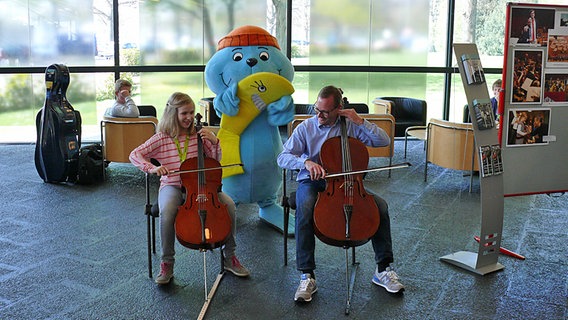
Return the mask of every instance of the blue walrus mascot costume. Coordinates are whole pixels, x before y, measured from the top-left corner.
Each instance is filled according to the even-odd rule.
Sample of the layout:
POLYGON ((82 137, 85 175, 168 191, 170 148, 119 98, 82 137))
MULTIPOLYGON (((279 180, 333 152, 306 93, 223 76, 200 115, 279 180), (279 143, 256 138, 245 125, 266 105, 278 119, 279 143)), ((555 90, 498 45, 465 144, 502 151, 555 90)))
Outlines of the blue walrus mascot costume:
MULTIPOLYGON (((207 64, 205 70, 205 80, 208 86, 216 95, 214 99, 214 109, 221 119, 218 136, 222 150, 222 165, 242 163, 243 167, 229 167, 223 169, 223 190, 237 203, 257 203, 261 220, 282 231, 283 227, 283 209, 277 202, 277 197, 281 184, 281 171, 276 162, 277 155, 282 151, 282 141, 277 127, 290 123, 294 115, 294 104, 291 95, 294 91, 292 84, 294 73, 292 64, 281 51, 276 38, 260 27, 252 26, 243 26, 233 30, 218 42, 218 49, 207 64)), ((290 234, 294 234, 294 220, 291 216, 289 227, 290 234)))

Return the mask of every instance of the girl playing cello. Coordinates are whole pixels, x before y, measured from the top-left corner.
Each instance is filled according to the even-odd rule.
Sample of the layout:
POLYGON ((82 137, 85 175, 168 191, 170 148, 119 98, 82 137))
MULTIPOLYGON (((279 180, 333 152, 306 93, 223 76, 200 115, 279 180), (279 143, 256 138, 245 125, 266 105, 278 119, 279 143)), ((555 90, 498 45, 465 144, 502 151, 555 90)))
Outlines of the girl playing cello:
MULTIPOLYGON (((169 97, 162 118, 158 125, 156 134, 130 153, 130 162, 143 171, 161 176, 158 203, 160 210, 161 261, 160 272, 155 281, 159 284, 168 284, 173 276, 174 258, 175 229, 174 225, 179 206, 183 203, 184 197, 180 175, 171 173, 179 170, 181 164, 184 160, 197 156, 197 139, 199 134, 203 142, 203 148, 205 155, 217 160, 221 159, 221 151, 218 138, 210 131, 204 128, 197 132, 194 125, 195 105, 190 96, 184 93, 176 92, 169 97), (156 166, 149 161, 154 158, 162 165, 156 166)), ((221 203, 226 204, 232 223, 232 231, 224 247, 224 269, 240 277, 249 277, 249 272, 239 261, 235 255, 236 207, 232 199, 220 191, 218 195, 221 203)))

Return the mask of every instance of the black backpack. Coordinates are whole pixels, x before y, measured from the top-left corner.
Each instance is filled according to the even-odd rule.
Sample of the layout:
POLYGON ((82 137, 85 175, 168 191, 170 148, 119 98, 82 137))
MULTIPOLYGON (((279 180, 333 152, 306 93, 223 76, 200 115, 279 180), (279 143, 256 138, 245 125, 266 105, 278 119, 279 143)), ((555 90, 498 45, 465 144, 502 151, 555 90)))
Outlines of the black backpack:
POLYGON ((104 181, 104 162, 103 158, 102 145, 98 143, 93 144, 81 147, 79 151, 78 168, 78 179, 77 183, 82 184, 92 184, 99 183, 104 181))

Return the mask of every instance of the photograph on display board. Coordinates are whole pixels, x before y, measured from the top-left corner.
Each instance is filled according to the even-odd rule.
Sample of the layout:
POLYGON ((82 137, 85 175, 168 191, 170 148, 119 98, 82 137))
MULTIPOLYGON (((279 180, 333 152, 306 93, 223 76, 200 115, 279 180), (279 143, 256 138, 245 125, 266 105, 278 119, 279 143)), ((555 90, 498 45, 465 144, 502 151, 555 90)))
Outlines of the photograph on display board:
POLYGON ((553 67, 568 68, 568 34, 563 31, 564 34, 559 33, 558 30, 550 30, 548 37, 548 42, 546 64, 547 68, 553 67))
POLYGON ((568 11, 556 11, 556 15, 555 22, 556 22, 555 27, 557 29, 561 28, 560 29, 564 28, 568 29, 568 11))
POLYGON ((537 145, 548 144, 549 128, 551 109, 509 109, 508 116, 508 121, 507 146, 533 146, 537 145))
POLYGON ((515 45, 523 45, 546 46, 548 38, 548 30, 555 28, 555 9, 538 9, 526 7, 524 8, 513 8, 511 13, 510 30, 510 44, 515 45))
POLYGON ((554 72, 545 71, 544 80, 544 95, 543 103, 548 104, 562 104, 566 105, 568 101, 568 69, 564 70, 554 70, 554 72))
POLYGON ((512 73, 513 78, 511 82, 511 103, 541 104, 542 79, 543 57, 543 51, 539 49, 524 49, 522 50, 514 50, 512 73))

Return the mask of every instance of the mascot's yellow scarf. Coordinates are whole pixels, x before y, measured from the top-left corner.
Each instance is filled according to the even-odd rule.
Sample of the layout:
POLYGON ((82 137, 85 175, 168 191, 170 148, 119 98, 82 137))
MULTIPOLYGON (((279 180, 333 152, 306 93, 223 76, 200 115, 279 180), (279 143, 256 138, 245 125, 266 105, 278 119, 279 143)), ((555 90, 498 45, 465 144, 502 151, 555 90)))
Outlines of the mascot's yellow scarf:
MULTIPOLYGON (((274 73, 268 72, 257 72, 241 80, 237 86, 237 95, 240 99, 239 110, 235 116, 222 115, 218 135, 221 144, 222 154, 222 158, 220 162, 222 166, 241 163, 240 148, 240 135, 257 116, 271 103, 287 95, 291 95, 294 91, 292 84, 285 78, 274 73)), ((245 173, 241 166, 233 167, 223 168, 223 178, 238 174, 245 173)))

